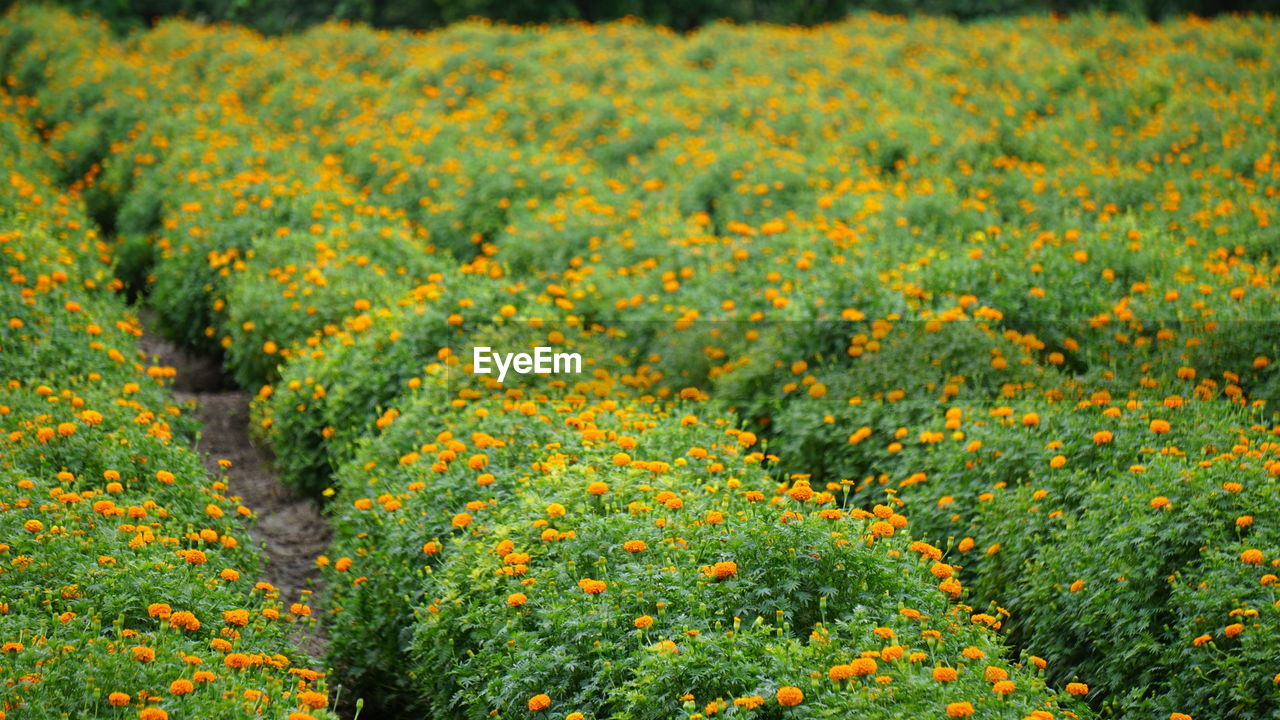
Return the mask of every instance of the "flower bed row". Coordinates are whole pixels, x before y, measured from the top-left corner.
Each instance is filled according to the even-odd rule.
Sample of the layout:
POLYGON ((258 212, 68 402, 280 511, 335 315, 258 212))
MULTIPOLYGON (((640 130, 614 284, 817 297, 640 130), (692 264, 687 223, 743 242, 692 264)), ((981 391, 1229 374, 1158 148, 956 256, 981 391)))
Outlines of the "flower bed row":
POLYGON ((127 312, 112 275, 110 247, 99 238, 77 195, 56 191, 49 181, 56 171, 17 113, 13 98, 0 94, 0 164, 7 180, 0 192, 0 261, 6 274, 0 289, 3 324, 0 328, 0 418, 5 434, 0 443, 0 717, 12 719, 63 717, 171 719, 263 717, 298 720, 333 717, 323 675, 289 648, 290 625, 312 621, 306 599, 282 598, 271 585, 257 581, 259 555, 247 540, 245 519, 252 515, 223 478, 209 476, 190 444, 197 427, 165 386, 173 369, 153 364, 137 348, 138 320, 127 312))

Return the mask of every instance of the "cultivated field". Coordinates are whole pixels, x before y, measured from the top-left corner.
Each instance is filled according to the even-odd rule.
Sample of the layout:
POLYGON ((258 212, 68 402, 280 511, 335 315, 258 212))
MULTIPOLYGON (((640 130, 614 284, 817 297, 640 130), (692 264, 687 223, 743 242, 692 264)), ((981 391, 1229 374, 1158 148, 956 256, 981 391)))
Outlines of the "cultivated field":
POLYGON ((970 22, 863 15, 812 29, 714 24, 685 35, 631 21, 518 28, 474 21, 423 34, 330 24, 281 38, 173 19, 123 37, 91 18, 21 6, 0 18, 0 371, 0 719, 537 718, 646 720, 732 718, 1239 718, 1280 718, 1280 231, 1280 27, 1274 19, 1228 17, 1147 24, 1097 15, 970 22), (581 358, 581 372, 476 374, 474 348, 527 352, 538 345, 581 358), (176 357, 221 363, 220 395, 175 396, 176 357), (232 423, 250 395, 249 431, 272 473, 232 423))

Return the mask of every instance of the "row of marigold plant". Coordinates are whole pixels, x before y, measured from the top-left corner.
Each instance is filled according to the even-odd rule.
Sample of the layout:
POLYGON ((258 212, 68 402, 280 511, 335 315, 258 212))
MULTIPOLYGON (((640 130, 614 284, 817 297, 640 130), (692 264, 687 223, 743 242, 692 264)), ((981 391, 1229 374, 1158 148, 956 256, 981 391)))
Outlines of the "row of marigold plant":
POLYGON ((259 554, 246 533, 252 512, 239 501, 224 477, 208 472, 190 445, 197 431, 188 407, 179 405, 167 386, 174 373, 139 351, 140 323, 127 309, 112 273, 112 247, 100 237, 77 194, 54 187, 56 169, 26 126, 16 99, 0 92, 0 164, 6 180, 0 187, 0 259, 6 276, 0 286, 0 421, 5 429, 0 448, 0 718, 93 717, 149 720, 265 717, 293 720, 333 718, 325 678, 287 639, 293 624, 314 622, 305 598, 286 598, 259 577, 259 554))

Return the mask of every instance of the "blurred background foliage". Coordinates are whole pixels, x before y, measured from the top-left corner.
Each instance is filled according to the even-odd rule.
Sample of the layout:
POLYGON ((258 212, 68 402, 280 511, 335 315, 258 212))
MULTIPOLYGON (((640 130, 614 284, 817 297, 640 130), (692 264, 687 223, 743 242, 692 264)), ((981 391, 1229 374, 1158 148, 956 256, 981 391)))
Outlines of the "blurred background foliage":
MULTIPOLYGON (((53 4, 99 14, 121 29, 147 25, 162 17, 180 15, 194 20, 225 21, 247 25, 267 33, 289 32, 329 19, 357 21, 383 27, 429 28, 476 16, 514 23, 531 23, 568 20, 603 21, 634 15, 654 24, 685 30, 716 20, 805 24, 836 20, 852 12, 869 11, 893 14, 930 13, 966 19, 1002 14, 1097 11, 1130 14, 1155 20, 1181 14, 1212 15, 1225 12, 1275 12, 1280 9, 1280 0, 48 0, 53 4)), ((0 0, 0 8, 10 4, 12 0, 0 0)))

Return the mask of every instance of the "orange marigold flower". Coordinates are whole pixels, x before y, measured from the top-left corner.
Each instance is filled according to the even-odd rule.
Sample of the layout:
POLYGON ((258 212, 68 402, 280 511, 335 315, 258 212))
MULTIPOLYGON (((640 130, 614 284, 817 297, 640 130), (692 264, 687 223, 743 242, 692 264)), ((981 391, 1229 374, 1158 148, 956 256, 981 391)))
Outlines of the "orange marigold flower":
POLYGON ((1262 563, 1264 559, 1264 555, 1261 550, 1254 548, 1245 550, 1241 555, 1240 559, 1243 563, 1251 565, 1258 565, 1262 563))
POLYGON ((194 688, 194 684, 189 680, 184 678, 182 679, 175 680, 169 685, 170 692, 176 695, 184 695, 193 692, 194 688))
POLYGON ((120 707, 128 705, 131 701, 131 696, 122 692, 113 692, 109 694, 108 699, 109 704, 116 707, 120 707))
POLYGON ((192 631, 198 630, 202 625, 193 613, 186 611, 181 611, 171 614, 169 621, 170 627, 192 631))
POLYGON ((599 594, 604 592, 606 588, 606 583, 602 581, 589 578, 583 578, 578 583, 579 587, 588 594, 594 595, 599 594))
POLYGON ((546 694, 536 694, 529 699, 527 704, 530 711, 537 712, 547 709, 551 703, 551 698, 546 694))
POLYGON ((298 700, 300 704, 314 709, 318 709, 326 707, 328 703, 327 696, 322 693, 314 691, 303 691, 298 696, 298 700))
POLYGON ((139 720, 168 720, 168 715, 166 711, 162 709, 153 707, 149 707, 140 711, 139 716, 139 720))
POLYGON ((877 669, 877 663, 872 658, 860 658, 851 662, 850 665, 855 676, 865 676, 874 674, 877 669))
POLYGON ((596 481, 589 484, 587 488, 588 493, 596 496, 600 496, 608 492, 609 489, 606 483, 600 481, 596 481))
POLYGON ((1233 638, 1242 633, 1244 629, 1244 625, 1237 623, 1226 626, 1224 629, 1224 634, 1229 638, 1233 638))
POLYGON ((830 679, 835 682, 839 682, 847 679, 853 676, 854 672, 852 666, 847 664, 838 664, 830 668, 829 673, 830 679))
POLYGON ((813 497, 814 493, 808 483, 798 483, 789 490, 787 494, 793 499, 799 502, 803 502, 807 501, 813 497))
POLYGON ((634 619, 634 626, 638 629, 644 629, 653 625, 654 619, 648 615, 642 615, 634 619))
POLYGON ((779 705, 786 707, 795 706, 801 703, 804 698, 803 692, 800 688, 792 686, 784 686, 778 690, 775 697, 779 705))
POLYGON ((518 607, 526 603, 528 598, 524 593, 513 593, 508 596, 507 603, 510 607, 518 607))
POLYGON ((964 702, 957 702, 949 703, 946 707, 946 712, 949 718, 962 718, 972 716, 975 711, 973 705, 966 701, 964 702))
POLYGON ((638 553, 647 550, 647 544, 641 540, 628 540, 623 545, 623 549, 628 552, 633 553, 638 553))
POLYGON ((716 563, 710 567, 708 574, 713 576, 721 580, 737 575, 738 567, 734 561, 722 561, 716 563))
POLYGON ((1016 687, 1014 682, 1006 680, 1002 680, 993 684, 992 691, 998 695, 1007 695, 1013 693, 1016 687))
POLYGON ((932 672, 932 676, 935 681, 945 683, 953 682, 957 680, 958 674, 954 668, 948 667, 935 667, 932 672))
POLYGON ((1088 694, 1089 688, 1085 683, 1073 682, 1072 683, 1068 683, 1065 689, 1068 694, 1075 696, 1083 696, 1088 694))

